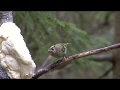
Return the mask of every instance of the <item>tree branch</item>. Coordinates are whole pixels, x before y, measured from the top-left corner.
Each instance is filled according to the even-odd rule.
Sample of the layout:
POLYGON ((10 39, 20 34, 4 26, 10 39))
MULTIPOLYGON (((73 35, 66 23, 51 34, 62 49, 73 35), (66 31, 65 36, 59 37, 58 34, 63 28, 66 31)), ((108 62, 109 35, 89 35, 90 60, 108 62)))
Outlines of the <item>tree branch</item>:
POLYGON ((111 61, 112 62, 114 58, 112 54, 100 54, 102 55, 97 55, 94 57, 87 58, 90 59, 92 61, 100 62, 101 61, 111 61))
POLYGON ((109 72, 113 70, 113 66, 111 67, 105 72, 100 76, 96 79, 100 79, 105 76, 108 75, 109 72))
POLYGON ((76 60, 76 59, 88 56, 100 53, 109 51, 115 49, 120 48, 120 43, 116 44, 106 47, 93 50, 81 53, 70 56, 68 58, 59 60, 55 62, 52 64, 46 66, 40 69, 33 75, 32 79, 36 79, 42 75, 54 69, 55 69, 55 68, 70 62, 76 60))

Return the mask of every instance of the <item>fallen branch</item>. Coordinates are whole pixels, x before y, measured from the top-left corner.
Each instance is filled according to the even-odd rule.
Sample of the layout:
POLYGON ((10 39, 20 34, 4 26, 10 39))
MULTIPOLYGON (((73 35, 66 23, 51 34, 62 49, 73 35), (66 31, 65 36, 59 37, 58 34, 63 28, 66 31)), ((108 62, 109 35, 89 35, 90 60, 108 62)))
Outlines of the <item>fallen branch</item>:
POLYGON ((68 58, 59 60, 55 62, 52 64, 46 66, 40 69, 33 75, 32 79, 36 79, 42 75, 50 71, 51 70, 55 69, 56 67, 60 67, 60 66, 75 60, 79 58, 88 56, 100 53, 109 51, 115 49, 120 48, 120 43, 116 44, 106 47, 93 50, 81 53, 70 56, 68 58))

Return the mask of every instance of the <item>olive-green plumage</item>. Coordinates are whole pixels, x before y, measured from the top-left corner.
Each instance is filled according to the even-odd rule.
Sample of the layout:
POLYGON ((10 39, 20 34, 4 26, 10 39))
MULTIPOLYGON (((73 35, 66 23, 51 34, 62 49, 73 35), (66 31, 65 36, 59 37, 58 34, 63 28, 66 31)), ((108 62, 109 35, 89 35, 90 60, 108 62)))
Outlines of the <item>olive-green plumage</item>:
POLYGON ((64 58, 66 56, 67 50, 67 45, 71 43, 59 43, 61 44, 56 44, 52 46, 48 49, 48 54, 54 57, 59 58, 64 58))

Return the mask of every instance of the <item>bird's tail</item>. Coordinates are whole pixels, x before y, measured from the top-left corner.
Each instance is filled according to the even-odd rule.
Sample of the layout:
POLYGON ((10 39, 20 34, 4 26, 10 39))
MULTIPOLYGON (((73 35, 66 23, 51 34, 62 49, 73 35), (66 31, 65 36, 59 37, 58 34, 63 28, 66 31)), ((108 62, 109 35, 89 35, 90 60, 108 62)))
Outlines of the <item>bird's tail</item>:
POLYGON ((67 47, 68 44, 72 44, 70 43, 61 43, 63 44, 67 47))

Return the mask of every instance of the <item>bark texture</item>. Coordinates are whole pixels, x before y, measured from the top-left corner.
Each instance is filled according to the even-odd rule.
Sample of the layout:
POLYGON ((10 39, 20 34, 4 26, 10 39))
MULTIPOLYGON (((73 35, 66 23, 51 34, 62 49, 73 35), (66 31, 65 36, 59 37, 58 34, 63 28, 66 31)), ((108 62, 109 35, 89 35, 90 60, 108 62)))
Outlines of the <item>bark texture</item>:
MULTIPOLYGON (((113 71, 113 78, 118 79, 120 79, 120 50, 118 47, 118 49, 114 51, 114 56, 113 54, 114 58, 113 63, 114 66, 113 71)), ((114 43, 119 43, 120 41, 120 12, 116 12, 115 15, 115 35, 114 40, 115 38, 114 43)))
MULTIPOLYGON (((13 20, 12 11, 0 11, 0 27, 3 23, 8 22, 13 22, 13 20)), ((5 70, 0 66, 0 79, 10 79, 5 70)))

